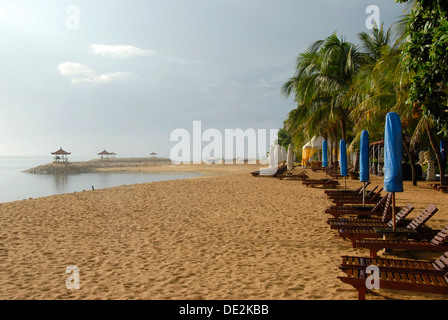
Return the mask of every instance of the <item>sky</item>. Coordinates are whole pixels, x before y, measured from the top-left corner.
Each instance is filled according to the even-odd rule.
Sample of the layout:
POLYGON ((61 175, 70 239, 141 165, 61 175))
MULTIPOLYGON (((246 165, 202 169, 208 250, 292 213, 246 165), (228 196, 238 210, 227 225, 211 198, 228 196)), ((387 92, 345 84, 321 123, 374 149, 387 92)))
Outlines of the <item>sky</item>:
POLYGON ((290 111, 296 107, 293 99, 282 96, 281 87, 294 73, 295 60, 298 54, 305 51, 314 41, 324 39, 334 32, 357 44, 357 33, 369 31, 367 22, 374 12, 365 10, 372 4, 379 9, 379 21, 388 27, 398 20, 403 13, 404 6, 392 0, 135 0, 38 0, 0 1, 0 156, 47 156, 61 147, 75 156, 95 158, 104 149, 117 153, 119 157, 140 157, 155 152, 166 158, 177 142, 170 140, 171 133, 178 128, 193 132, 193 121, 200 121, 202 130, 215 129, 224 133, 224 129, 261 130, 280 129, 290 111))

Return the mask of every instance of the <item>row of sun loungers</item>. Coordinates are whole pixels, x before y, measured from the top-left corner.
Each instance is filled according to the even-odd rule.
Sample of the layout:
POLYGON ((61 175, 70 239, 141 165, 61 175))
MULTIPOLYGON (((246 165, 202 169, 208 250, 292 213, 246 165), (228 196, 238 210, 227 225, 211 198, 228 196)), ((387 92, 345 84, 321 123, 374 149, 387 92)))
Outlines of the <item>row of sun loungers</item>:
MULTIPOLYGON (((366 284, 370 275, 367 271, 368 267, 375 266, 379 268, 379 288, 431 293, 448 294, 448 225, 441 230, 433 230, 425 225, 438 211, 436 205, 431 204, 415 218, 411 220, 406 218, 415 210, 413 206, 408 204, 403 207, 395 207, 395 226, 406 239, 388 239, 385 235, 393 230, 391 194, 381 195, 382 189, 377 186, 368 192, 367 188, 371 183, 367 183, 365 187, 361 187, 355 190, 325 190, 325 194, 334 204, 324 212, 330 216, 327 220, 331 230, 335 230, 341 238, 350 240, 354 248, 370 250, 370 257, 343 256, 340 268, 346 275, 337 277, 343 282, 351 285, 358 291, 358 299, 364 300, 369 289, 366 284), (383 249, 388 251, 393 250, 441 252, 441 256, 432 262, 404 259, 389 259, 378 257, 378 252, 383 249)), ((331 173, 331 179, 309 179, 306 170, 294 175, 287 171, 285 166, 280 166, 272 176, 284 180, 302 180, 302 184, 306 186, 329 188, 334 189, 339 185, 337 173, 327 170, 327 174, 331 173)), ((259 172, 251 172, 255 176, 260 176, 259 172)))
POLYGON ((433 184, 428 184, 428 186, 431 186, 434 190, 439 191, 440 191, 446 194, 447 192, 448 194, 448 186, 439 184, 437 183, 433 184))
POLYGON ((306 187, 313 186, 321 186, 324 188, 331 188, 335 189, 339 185, 340 185, 336 178, 326 179, 310 179, 305 170, 297 174, 293 174, 287 171, 287 166, 283 163, 276 168, 266 168, 256 171, 251 172, 252 176, 257 177, 271 177, 278 178, 281 180, 302 180, 303 185, 308 186, 306 187))
POLYGON ((406 218, 415 210, 413 206, 409 204, 401 208, 396 207, 396 226, 401 229, 402 234, 407 234, 406 239, 383 239, 385 234, 393 229, 391 193, 381 197, 381 188, 376 192, 370 191, 369 203, 375 206, 357 206, 359 197, 362 204, 362 192, 367 192, 362 187, 356 190, 348 191, 325 191, 326 195, 336 204, 326 210, 325 214, 330 215, 327 222, 331 230, 335 230, 341 238, 350 240, 354 248, 364 248, 370 251, 370 257, 343 256, 340 268, 346 275, 337 277, 343 282, 351 285, 358 291, 358 299, 364 300, 369 289, 366 284, 370 275, 367 271, 367 267, 374 266, 379 267, 379 288, 432 293, 448 294, 448 225, 441 230, 433 230, 425 225, 438 211, 436 205, 431 204, 415 218, 411 220, 406 218), (378 251, 383 250, 423 251, 438 252, 443 253, 439 258, 431 262, 403 259, 389 259, 378 257, 378 251))

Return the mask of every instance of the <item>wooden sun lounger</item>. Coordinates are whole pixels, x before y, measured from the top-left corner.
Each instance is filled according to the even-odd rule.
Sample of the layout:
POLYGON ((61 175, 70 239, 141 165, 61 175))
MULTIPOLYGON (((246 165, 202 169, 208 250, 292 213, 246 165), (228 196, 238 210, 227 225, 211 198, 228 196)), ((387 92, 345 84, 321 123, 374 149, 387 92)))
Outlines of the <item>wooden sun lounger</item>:
POLYGON ((313 186, 318 186, 320 185, 324 187, 335 188, 339 183, 337 180, 333 179, 327 179, 315 180, 311 180, 307 179, 302 182, 302 184, 306 185, 306 187, 313 186))
MULTIPOLYGON (((385 289, 402 290, 420 292, 431 293, 448 294, 448 279, 447 275, 442 276, 436 275, 430 275, 417 272, 419 271, 411 272, 380 271, 379 280, 379 285, 380 289, 385 289)), ((346 269, 347 275, 337 277, 343 282, 352 285, 358 292, 358 300, 365 300, 365 295, 368 290, 366 284, 367 277, 365 270, 353 269, 346 269)))
MULTIPOLYGON (((425 226, 425 224, 438 210, 434 205, 430 205, 417 217, 408 224, 404 218, 413 210, 413 207, 408 205, 405 211, 409 211, 406 215, 406 212, 400 215, 400 220, 397 221, 397 226, 403 226, 407 229, 415 231, 418 233, 410 233, 407 237, 420 240, 431 238, 433 234, 433 230, 425 226)), ((356 240, 371 238, 382 238, 384 234, 375 229, 378 226, 371 227, 367 227, 367 223, 365 228, 363 225, 357 228, 352 225, 351 228, 339 229, 338 234, 344 239, 350 239, 353 247, 357 246, 356 240)), ((384 225, 378 228, 389 228, 389 229, 393 227, 393 221, 391 220, 384 225)))
MULTIPOLYGON (((359 218, 368 218, 374 216, 379 216, 386 206, 388 207, 388 211, 392 209, 391 205, 391 201, 387 201, 388 197, 390 198, 389 194, 388 196, 382 198, 373 206, 352 206, 348 205, 344 206, 332 206, 324 211, 326 212, 324 213, 333 215, 334 218, 340 218, 340 216, 345 216, 347 215, 356 216, 359 218)), ((399 211, 402 209, 397 207, 396 206, 396 210, 399 211)))
POLYGON ((353 269, 364 270, 371 265, 379 267, 380 271, 412 272, 417 271, 422 274, 429 274, 443 276, 448 272, 448 252, 446 252, 433 262, 419 260, 397 259, 390 259, 378 257, 377 258, 349 256, 342 256, 342 263, 339 268, 346 273, 348 269, 353 269))
POLYGON ((287 171, 287 167, 286 166, 282 166, 278 168, 276 172, 271 175, 260 175, 260 171, 255 171, 251 172, 252 176, 257 177, 277 177, 282 174, 283 174, 287 171))
POLYGON ((285 173, 277 176, 280 180, 284 180, 282 179, 289 180, 303 180, 308 179, 308 176, 305 169, 297 174, 285 173))
MULTIPOLYGON (((333 195, 339 194, 343 195, 348 194, 361 194, 361 196, 364 189, 364 186, 360 186, 360 187, 354 190, 325 190, 324 193, 329 197, 333 195)), ((371 182, 367 182, 366 185, 366 189, 371 183, 371 182)))
POLYGON ((338 172, 327 172, 327 174, 336 179, 341 179, 345 177, 343 176, 338 172))
POLYGON ((440 191, 441 191, 446 194, 447 192, 448 194, 448 186, 444 185, 445 186, 440 185, 438 187, 437 185, 437 190, 440 191))
MULTIPOLYGON (((327 197, 331 199, 336 200, 340 199, 342 200, 355 198, 356 199, 363 199, 363 194, 364 193, 361 192, 357 193, 341 193, 327 194, 327 197)), ((379 187, 377 186, 372 190, 367 192, 365 196, 366 200, 374 197, 378 197, 380 196, 383 189, 384 188, 380 188, 377 192, 376 189, 379 187)))
MULTIPOLYGON (((340 228, 349 229, 371 229, 375 227, 382 228, 392 227, 393 223, 392 219, 386 220, 384 218, 387 213, 385 213, 382 218, 374 219, 330 219, 326 222, 330 225, 331 229, 342 229, 340 228)), ((414 207, 410 205, 406 205, 401 211, 396 214, 396 226, 404 225, 406 222, 405 218, 413 211, 414 207)))
POLYGON ((362 204, 363 202, 366 204, 375 204, 380 200, 382 199, 381 194, 381 192, 383 188, 379 188, 381 189, 372 196, 367 196, 363 201, 363 199, 362 195, 357 196, 353 195, 346 196, 334 197, 332 200, 336 205, 341 206, 345 204, 362 204))
MULTIPOLYGON (((329 199, 345 199, 350 198, 348 199, 355 198, 361 198, 362 200, 363 194, 363 187, 362 187, 356 192, 350 190, 344 191, 346 190, 329 190, 325 193, 329 199)), ((375 195, 375 191, 378 187, 377 185, 375 188, 367 192, 366 193, 365 197, 367 198, 365 199, 373 197, 375 195)))
POLYGON ((310 169, 314 172, 319 171, 332 171, 334 166, 335 165, 329 165, 331 166, 327 166, 326 168, 321 167, 323 166, 317 167, 313 167, 310 169))
MULTIPOLYGON (((372 211, 376 209, 376 216, 374 217, 371 215, 364 216, 360 216, 345 218, 336 217, 327 219, 327 223, 338 222, 362 221, 365 222, 379 221, 386 222, 390 220, 392 216, 392 197, 391 193, 389 193, 379 201, 377 203, 374 208, 368 209, 367 214, 372 211)), ((357 207, 349 206, 334 206, 331 208, 335 208, 341 210, 346 209, 345 213, 349 213, 350 211, 355 212, 355 211, 357 207)))
POLYGON ((438 186, 440 186, 440 184, 435 183, 431 183, 427 185, 431 187, 435 190, 437 190, 438 186))
POLYGON ((377 257, 377 252, 382 249, 398 249, 412 251, 427 251, 432 252, 443 251, 448 251, 448 243, 445 242, 448 238, 448 226, 441 230, 429 241, 421 241, 399 240, 390 240, 368 239, 355 240, 355 248, 366 248, 370 250, 370 257, 377 257))

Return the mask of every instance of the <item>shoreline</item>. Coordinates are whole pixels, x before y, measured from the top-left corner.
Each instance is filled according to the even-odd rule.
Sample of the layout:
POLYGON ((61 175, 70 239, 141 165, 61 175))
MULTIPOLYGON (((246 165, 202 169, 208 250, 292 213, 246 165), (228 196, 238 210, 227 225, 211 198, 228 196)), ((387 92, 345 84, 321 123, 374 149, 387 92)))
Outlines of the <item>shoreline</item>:
MULTIPOLYGON (((337 279, 342 255, 368 256, 368 251, 354 248, 329 228, 324 210, 332 204, 326 197, 322 188, 307 188, 299 181, 253 176, 249 173, 260 165, 185 165, 177 169, 195 171, 200 169, 211 174, 196 178, 122 186, 0 204, 0 299, 41 299, 88 300, 93 299, 210 300, 356 300, 357 292, 337 279), (71 264, 80 268, 80 290, 68 290, 64 284, 68 276, 65 271, 71 264)), ((405 193, 397 193, 397 205, 412 204, 415 208, 412 218, 419 214, 429 203, 435 203, 440 211, 427 223, 430 227, 439 228, 448 224, 448 195, 434 191, 422 180, 416 188, 405 181, 405 193)), ((406 299, 423 300, 444 300, 447 296, 400 291, 379 290, 368 296, 368 300, 406 299)), ((360 183, 356 180, 347 179, 347 189, 359 188, 360 183)), ((322 178, 325 174, 308 171, 310 178, 322 178)), ((382 179, 373 176, 371 187, 382 184, 382 179)), ((437 258, 440 253, 417 257, 423 259, 437 258)), ((141 168, 120 168, 120 170, 141 170, 141 168)))
POLYGON ((260 164, 225 164, 227 163, 219 164, 173 164, 170 159, 158 158, 117 158, 115 159, 95 159, 87 161, 67 162, 54 162, 41 165, 21 171, 33 174, 56 174, 65 173, 69 174, 97 172, 133 172, 176 171, 190 171, 199 172, 207 175, 220 174, 226 174, 228 166, 233 166, 232 172, 237 168, 244 170, 247 168, 252 168, 257 171, 260 167, 266 167, 266 165, 260 164))

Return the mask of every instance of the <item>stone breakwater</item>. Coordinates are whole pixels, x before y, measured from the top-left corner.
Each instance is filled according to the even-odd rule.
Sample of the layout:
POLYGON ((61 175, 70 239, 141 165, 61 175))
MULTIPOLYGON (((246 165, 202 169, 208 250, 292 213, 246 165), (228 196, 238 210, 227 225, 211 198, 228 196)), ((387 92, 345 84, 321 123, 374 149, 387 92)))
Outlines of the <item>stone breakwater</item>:
POLYGON ((101 169, 106 168, 133 167, 150 167, 171 165, 172 163, 169 159, 159 158, 123 158, 121 159, 99 159, 82 162, 55 162, 38 166, 33 168, 28 169, 22 172, 36 174, 76 174, 94 172, 101 169))

